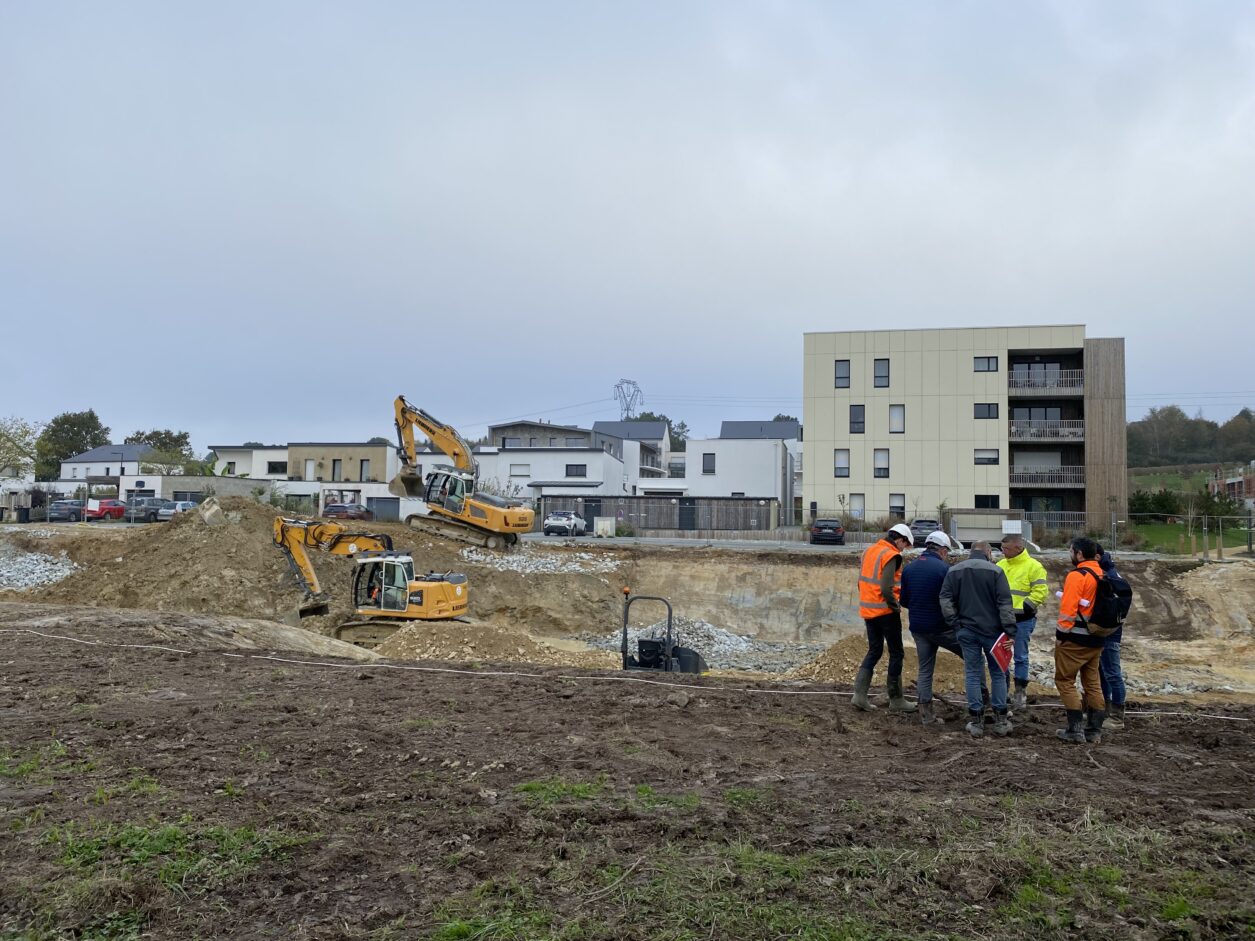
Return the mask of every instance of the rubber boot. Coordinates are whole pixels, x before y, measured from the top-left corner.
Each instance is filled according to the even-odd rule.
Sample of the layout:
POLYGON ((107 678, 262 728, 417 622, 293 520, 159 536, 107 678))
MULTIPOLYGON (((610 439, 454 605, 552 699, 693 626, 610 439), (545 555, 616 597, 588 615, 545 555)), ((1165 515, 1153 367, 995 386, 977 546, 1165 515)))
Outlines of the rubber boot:
POLYGON ((1059 729, 1056 733, 1059 739, 1068 743, 1085 744, 1086 738, 1083 730, 1084 714, 1079 710, 1067 710, 1067 729, 1059 729))
POLYGON ((969 715, 966 730, 972 737, 977 738, 983 737, 984 733, 984 723, 982 713, 978 711, 969 710, 969 715))
POLYGON ((994 734, 1004 738, 1012 732, 1013 727, 1008 714, 1006 710, 996 713, 993 729, 994 734))
POLYGON ((1125 729, 1125 709, 1124 705, 1107 704, 1107 715, 1103 727, 1104 731, 1121 731, 1125 729))
POLYGON ((1088 724, 1084 732, 1084 738, 1087 743, 1094 744, 1101 743, 1102 737, 1103 725, 1106 715, 1104 710, 1091 709, 1089 715, 1088 724))
POLYGON ((993 724, 994 718, 991 695, 987 687, 982 686, 981 690, 983 707, 982 714, 982 720, 984 724, 989 725, 993 724))
POLYGON ((1011 706, 1013 711, 1018 714, 1022 714, 1026 712, 1027 708, 1027 687, 1028 681, 1015 678, 1015 690, 1012 696, 1011 706))
POLYGON ((901 677, 894 678, 890 677, 887 682, 889 697, 889 712, 897 714, 914 713, 917 709, 916 704, 908 703, 903 696, 901 677))
POLYGON ((877 708, 869 702, 868 695, 872 678, 872 670, 863 668, 858 671, 854 687, 853 705, 858 709, 869 712, 877 708))
POLYGON ((944 724, 945 720, 935 714, 934 707, 932 701, 924 702, 922 701, 918 703, 918 712, 921 724, 925 725, 938 724, 944 724))

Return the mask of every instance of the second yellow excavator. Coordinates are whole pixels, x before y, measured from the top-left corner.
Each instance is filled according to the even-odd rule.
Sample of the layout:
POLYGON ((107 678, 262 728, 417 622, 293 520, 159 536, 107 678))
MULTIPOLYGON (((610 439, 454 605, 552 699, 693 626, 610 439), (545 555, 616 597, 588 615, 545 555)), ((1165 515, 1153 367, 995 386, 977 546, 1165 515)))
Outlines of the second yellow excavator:
POLYGON ((273 543, 283 551, 305 597, 296 614, 296 619, 329 612, 329 595, 323 591, 306 549, 313 548, 333 554, 354 557, 355 565, 352 585, 354 618, 336 627, 336 638, 372 648, 410 621, 449 620, 467 614, 470 591, 465 574, 431 572, 416 578, 412 555, 394 550, 389 535, 351 532, 342 524, 277 517, 273 529, 273 543))
POLYGON ((398 396, 394 404, 399 456, 402 464, 399 474, 389 482, 389 491, 395 496, 424 499, 429 514, 406 516, 406 523, 414 528, 492 549, 504 548, 517 545, 520 534, 532 531, 535 512, 518 501, 476 491, 479 467, 473 457, 471 447, 454 428, 441 422, 423 410, 409 405, 404 396, 398 396), (428 437, 433 446, 449 457, 454 466, 440 465, 423 477, 419 473, 414 428, 428 437))

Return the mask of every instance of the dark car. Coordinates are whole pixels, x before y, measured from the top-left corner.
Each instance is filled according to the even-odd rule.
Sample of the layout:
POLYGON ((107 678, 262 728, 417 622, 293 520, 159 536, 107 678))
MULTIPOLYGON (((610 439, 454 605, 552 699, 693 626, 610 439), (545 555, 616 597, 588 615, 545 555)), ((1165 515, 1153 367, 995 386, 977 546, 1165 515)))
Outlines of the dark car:
POLYGON ((127 504, 123 519, 130 522, 158 522, 158 511, 168 502, 164 498, 152 497, 139 497, 131 499, 127 504))
POLYGON ((928 535, 943 528, 937 520, 931 519, 917 518, 909 525, 914 539, 914 546, 919 547, 925 545, 925 541, 928 535))
POLYGON ((845 533, 842 523, 835 519, 816 519, 811 527, 809 540, 811 544, 826 543, 840 545, 845 545, 845 533))
POLYGON ((61 521, 78 522, 84 518, 84 504, 82 500, 59 500, 52 503, 47 511, 47 521, 61 521))
POLYGON ((376 518, 374 512, 362 504, 327 504, 322 513, 323 518, 372 521, 376 518))

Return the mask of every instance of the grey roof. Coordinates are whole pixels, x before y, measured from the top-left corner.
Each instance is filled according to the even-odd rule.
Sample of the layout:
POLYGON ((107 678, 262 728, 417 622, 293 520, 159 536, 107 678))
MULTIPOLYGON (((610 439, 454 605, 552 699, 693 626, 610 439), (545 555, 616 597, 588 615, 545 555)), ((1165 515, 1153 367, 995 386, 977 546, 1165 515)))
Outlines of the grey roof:
POLYGON ((644 441, 659 441, 665 439, 668 434, 667 423, 660 421, 595 421, 592 431, 627 440, 644 441))
POLYGON ((96 462, 112 460, 120 457, 122 461, 137 461, 153 450, 146 444, 110 444, 100 446, 66 459, 65 462, 96 462))
POLYGON ((722 421, 719 438, 724 439, 772 439, 795 440, 799 438, 800 423, 794 419, 790 421, 722 421))
POLYGON ((489 431, 500 428, 524 425, 547 428, 564 431, 578 431, 587 434, 589 431, 578 426, 569 426, 551 423, 540 420, 524 419, 498 423, 487 426, 489 431))

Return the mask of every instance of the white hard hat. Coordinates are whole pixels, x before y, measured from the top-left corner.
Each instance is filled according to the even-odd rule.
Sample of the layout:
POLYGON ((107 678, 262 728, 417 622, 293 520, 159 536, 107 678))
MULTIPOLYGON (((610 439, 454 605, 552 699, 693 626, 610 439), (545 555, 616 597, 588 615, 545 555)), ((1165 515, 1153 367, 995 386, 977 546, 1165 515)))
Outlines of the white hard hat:
POLYGON ((947 549, 951 549, 952 545, 951 541, 946 533, 940 530, 929 533, 925 540, 926 545, 937 545, 947 549))
POLYGON ((910 542, 914 542, 914 535, 908 526, 903 523, 899 523, 890 528, 889 533, 898 535, 910 542))

